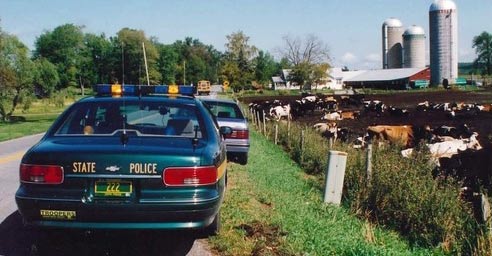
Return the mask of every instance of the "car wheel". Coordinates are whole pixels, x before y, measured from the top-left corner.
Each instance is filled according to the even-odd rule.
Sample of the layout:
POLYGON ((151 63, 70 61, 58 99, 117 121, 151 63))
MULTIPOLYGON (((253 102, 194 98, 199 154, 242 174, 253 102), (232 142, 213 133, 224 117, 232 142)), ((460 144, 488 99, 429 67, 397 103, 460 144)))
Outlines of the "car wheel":
POLYGON ((237 160, 239 164, 244 165, 246 165, 248 160, 248 156, 245 152, 245 154, 241 154, 239 155, 237 160))
POLYGON ((221 226, 220 209, 219 211, 215 216, 213 221, 206 229, 206 233, 207 235, 212 236, 218 235, 218 234, 220 230, 221 226))

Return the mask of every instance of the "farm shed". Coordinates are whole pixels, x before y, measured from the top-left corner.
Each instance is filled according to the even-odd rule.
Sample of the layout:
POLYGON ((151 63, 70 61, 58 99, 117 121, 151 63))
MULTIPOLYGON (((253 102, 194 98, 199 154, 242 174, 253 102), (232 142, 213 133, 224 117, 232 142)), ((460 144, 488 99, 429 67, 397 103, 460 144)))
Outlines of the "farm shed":
POLYGON ((353 88, 364 88, 387 89, 391 89, 402 90, 410 88, 411 83, 417 80, 430 80, 430 70, 427 66, 426 68, 408 68, 392 69, 370 70, 365 71, 358 75, 351 78, 345 80, 344 82, 346 86, 350 86, 353 88))

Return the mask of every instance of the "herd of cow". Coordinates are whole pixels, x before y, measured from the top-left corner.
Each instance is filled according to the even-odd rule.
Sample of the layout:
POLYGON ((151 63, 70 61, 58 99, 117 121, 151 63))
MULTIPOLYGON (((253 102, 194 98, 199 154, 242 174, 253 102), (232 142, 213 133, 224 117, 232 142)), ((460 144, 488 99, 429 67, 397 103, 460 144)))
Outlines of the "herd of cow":
POLYGON ((491 184, 492 170, 492 148, 488 139, 489 134, 479 139, 480 135, 465 122, 481 118, 485 115, 492 116, 491 104, 483 104, 459 102, 448 102, 434 103, 426 101, 417 104, 411 108, 407 108, 387 105, 381 100, 366 100, 363 94, 344 96, 303 95, 299 99, 260 101, 255 101, 249 104, 249 109, 254 113, 263 113, 257 117, 269 120, 305 120, 305 116, 314 116, 319 120, 311 124, 313 129, 334 142, 339 141, 350 143, 355 147, 362 148, 371 143, 381 144, 385 143, 396 144, 402 148, 402 157, 412 157, 416 151, 427 150, 431 160, 436 166, 436 174, 445 175, 452 175, 462 179, 467 187, 472 187, 475 191, 481 186, 492 190, 491 184), (433 127, 418 121, 419 117, 428 115, 450 121, 453 125, 443 124, 433 127), (368 125, 363 129, 352 129, 362 118, 368 125))

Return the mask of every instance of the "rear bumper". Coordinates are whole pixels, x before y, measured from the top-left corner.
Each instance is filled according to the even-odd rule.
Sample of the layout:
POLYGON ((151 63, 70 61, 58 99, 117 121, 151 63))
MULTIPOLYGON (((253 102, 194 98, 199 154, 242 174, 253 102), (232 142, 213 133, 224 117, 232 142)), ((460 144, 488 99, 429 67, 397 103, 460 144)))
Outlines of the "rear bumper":
POLYGON ((67 201, 24 197, 20 195, 16 195, 16 203, 26 225, 31 226, 53 228, 98 229, 199 229, 207 227, 212 222, 220 207, 222 196, 191 202, 174 202, 160 203, 155 202, 149 203, 129 203, 112 200, 113 201, 94 201, 90 203, 84 203, 81 201, 67 201), (41 210, 55 211, 64 213, 68 213, 72 216, 69 220, 58 217, 41 217, 41 210))
POLYGON ((238 145, 228 144, 227 146, 226 144, 227 153, 248 153, 249 149, 249 145, 238 145))

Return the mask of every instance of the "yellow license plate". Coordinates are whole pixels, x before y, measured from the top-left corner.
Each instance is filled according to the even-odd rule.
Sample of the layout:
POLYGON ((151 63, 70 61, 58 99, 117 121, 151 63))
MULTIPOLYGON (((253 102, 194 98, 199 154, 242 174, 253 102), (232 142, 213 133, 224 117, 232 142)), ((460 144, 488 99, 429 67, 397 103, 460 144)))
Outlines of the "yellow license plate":
POLYGON ((133 191, 132 181, 109 180, 104 180, 102 181, 96 181, 95 184, 95 196, 114 197, 129 197, 133 191))
POLYGON ((40 212, 41 217, 45 219, 49 219, 66 220, 74 220, 76 217, 76 211, 71 211, 51 210, 45 210, 41 209, 40 212))

